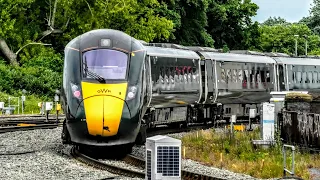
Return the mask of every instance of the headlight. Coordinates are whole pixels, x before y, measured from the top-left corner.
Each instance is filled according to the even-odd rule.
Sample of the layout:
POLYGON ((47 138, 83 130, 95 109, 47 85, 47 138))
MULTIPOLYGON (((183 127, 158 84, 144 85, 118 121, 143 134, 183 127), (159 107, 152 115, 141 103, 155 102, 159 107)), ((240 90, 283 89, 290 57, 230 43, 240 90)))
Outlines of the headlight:
POLYGON ((137 91, 138 87, 137 89, 137 86, 129 86, 127 95, 126 100, 131 100, 135 98, 137 91))
POLYGON ((71 83, 70 83, 73 96, 78 99, 79 99, 83 98, 81 96, 81 91, 78 85, 71 83))

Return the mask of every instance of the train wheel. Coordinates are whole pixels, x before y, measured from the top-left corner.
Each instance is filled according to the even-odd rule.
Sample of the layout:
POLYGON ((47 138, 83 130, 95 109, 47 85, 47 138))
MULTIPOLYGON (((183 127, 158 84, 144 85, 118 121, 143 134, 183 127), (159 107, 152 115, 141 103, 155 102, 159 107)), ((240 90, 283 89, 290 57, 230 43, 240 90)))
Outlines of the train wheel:
POLYGON ((66 118, 63 123, 63 129, 61 135, 62 143, 65 144, 70 144, 71 142, 71 140, 70 135, 66 126, 66 118))

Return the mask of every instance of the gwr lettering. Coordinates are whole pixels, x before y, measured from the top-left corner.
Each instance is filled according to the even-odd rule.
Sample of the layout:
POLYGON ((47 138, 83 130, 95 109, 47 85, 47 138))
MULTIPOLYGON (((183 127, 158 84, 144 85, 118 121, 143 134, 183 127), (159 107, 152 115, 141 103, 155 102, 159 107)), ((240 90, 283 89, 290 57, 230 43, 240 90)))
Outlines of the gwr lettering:
POLYGON ((112 92, 108 89, 101 89, 96 92, 98 93, 110 93, 112 92))

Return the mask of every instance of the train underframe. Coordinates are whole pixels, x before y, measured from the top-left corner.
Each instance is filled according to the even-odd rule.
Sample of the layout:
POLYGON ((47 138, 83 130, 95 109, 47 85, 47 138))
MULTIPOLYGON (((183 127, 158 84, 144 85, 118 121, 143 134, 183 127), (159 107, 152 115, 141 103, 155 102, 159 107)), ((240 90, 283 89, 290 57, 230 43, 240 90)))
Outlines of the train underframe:
POLYGON ((200 124, 198 123, 206 124, 210 124, 214 125, 218 119, 223 119, 223 109, 222 105, 214 104, 192 104, 185 106, 166 107, 160 108, 150 108, 147 112, 144 117, 144 122, 148 129, 154 128, 158 126, 166 125, 173 128, 178 128, 182 126, 187 128, 191 124, 200 124))

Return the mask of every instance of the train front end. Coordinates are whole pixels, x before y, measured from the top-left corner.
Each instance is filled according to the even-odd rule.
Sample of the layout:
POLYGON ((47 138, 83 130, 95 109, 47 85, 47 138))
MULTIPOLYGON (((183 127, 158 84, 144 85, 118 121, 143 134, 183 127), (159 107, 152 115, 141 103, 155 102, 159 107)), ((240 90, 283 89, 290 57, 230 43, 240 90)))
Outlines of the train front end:
POLYGON ((141 90, 141 76, 143 60, 145 57, 145 52, 141 43, 128 35, 122 32, 114 30, 95 30, 86 33, 74 39, 66 46, 63 79, 62 98, 64 111, 67 117, 63 127, 62 139, 64 143, 94 146, 102 146, 129 145, 134 143, 139 132, 141 122, 140 118, 141 90))

